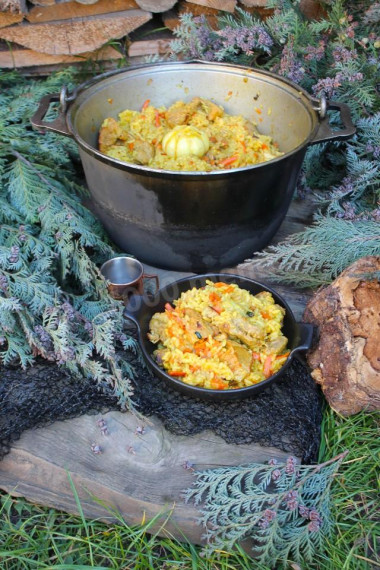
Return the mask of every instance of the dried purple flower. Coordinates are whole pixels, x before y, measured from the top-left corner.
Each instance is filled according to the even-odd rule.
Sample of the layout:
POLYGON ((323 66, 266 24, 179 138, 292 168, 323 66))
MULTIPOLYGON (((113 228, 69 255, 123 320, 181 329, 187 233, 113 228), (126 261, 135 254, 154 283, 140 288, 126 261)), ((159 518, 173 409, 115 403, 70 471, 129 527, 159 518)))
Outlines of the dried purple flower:
POLYGON ((92 443, 91 446, 91 451, 95 454, 100 454, 102 453, 102 449, 98 444, 94 443, 92 443))
POLYGON ((281 471, 278 469, 274 469, 276 470, 272 471, 271 477, 273 481, 277 481, 281 476, 281 471))
POLYGON ((286 463, 285 472, 288 474, 290 474, 294 473, 295 469, 296 459, 292 456, 288 458, 286 463))
POLYGON ((229 26, 222 29, 220 33, 225 48, 235 48, 250 56, 256 50, 261 50, 269 54, 272 53, 270 49, 273 44, 273 40, 264 28, 258 25, 248 27, 242 26, 237 28, 229 26))
POLYGON ((309 508, 302 504, 298 506, 299 512, 299 513, 302 518, 309 518, 310 510, 309 508))

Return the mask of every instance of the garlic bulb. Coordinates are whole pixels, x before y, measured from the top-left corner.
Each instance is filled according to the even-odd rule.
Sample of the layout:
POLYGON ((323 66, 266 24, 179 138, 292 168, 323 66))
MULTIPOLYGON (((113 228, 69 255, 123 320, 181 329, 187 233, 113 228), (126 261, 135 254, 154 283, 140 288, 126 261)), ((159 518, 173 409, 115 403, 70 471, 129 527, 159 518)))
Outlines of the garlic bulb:
POLYGON ((175 158, 192 155, 200 157, 204 155, 209 150, 209 140, 207 134, 191 126, 180 125, 175 127, 164 136, 162 143, 163 150, 170 158, 175 158))

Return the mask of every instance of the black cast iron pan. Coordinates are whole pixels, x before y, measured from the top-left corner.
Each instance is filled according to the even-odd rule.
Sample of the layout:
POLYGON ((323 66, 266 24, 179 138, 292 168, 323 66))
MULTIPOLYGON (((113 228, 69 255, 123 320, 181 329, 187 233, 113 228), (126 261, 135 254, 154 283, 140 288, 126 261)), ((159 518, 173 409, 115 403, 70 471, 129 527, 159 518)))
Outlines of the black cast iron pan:
POLYGON ((147 364, 156 376, 160 377, 171 387, 189 396, 206 400, 220 401, 225 400, 237 400, 255 395, 265 389, 274 382, 280 381, 285 371, 289 366, 294 356, 299 352, 308 350, 311 346, 313 333, 313 325, 296 322, 294 315, 285 300, 276 292, 268 286, 253 280, 232 274, 210 273, 211 274, 198 275, 176 281, 162 288, 152 297, 145 295, 133 295, 127 303, 124 314, 126 318, 131 320, 137 325, 140 346, 147 364), (215 282, 220 281, 237 284, 240 288, 245 289, 254 295, 264 290, 271 292, 276 303, 285 308, 283 333, 288 339, 288 346, 291 352, 285 364, 279 371, 260 383, 248 387, 226 390, 216 390, 203 388, 186 384, 177 378, 171 376, 156 363, 153 357, 153 351, 158 347, 149 341, 147 334, 149 330, 149 323, 153 315, 157 312, 164 312, 166 303, 171 303, 178 298, 184 292, 194 287, 199 288, 206 284, 207 279, 215 282))

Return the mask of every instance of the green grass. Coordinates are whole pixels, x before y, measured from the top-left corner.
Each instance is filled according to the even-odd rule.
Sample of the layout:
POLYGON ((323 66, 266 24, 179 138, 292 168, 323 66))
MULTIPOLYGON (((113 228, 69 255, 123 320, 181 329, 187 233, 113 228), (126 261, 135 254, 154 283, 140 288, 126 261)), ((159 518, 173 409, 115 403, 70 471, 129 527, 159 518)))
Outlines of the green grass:
MULTIPOLYGON (((2 494, 0 514, 0 568, 6 570, 41 570, 51 568, 64 570, 93 568, 97 569, 138 570, 150 569, 171 570, 177 569, 196 570, 236 570, 263 569, 241 549, 234 552, 215 552, 211 557, 203 558, 201 548, 149 533, 151 522, 131 528, 119 516, 117 523, 110 526, 95 520, 85 520, 73 485, 73 493, 77 501, 79 516, 73 516, 51 509, 33 505, 22 499, 2 494)), ((303 567, 308 570, 370 570, 380 568, 380 560, 376 556, 376 539, 380 536, 379 509, 379 413, 362 413, 350 418, 342 418, 327 408, 324 415, 320 463, 348 449, 349 452, 332 487, 333 514, 336 521, 335 534, 330 543, 326 543, 323 552, 316 552, 314 564, 303 567)))

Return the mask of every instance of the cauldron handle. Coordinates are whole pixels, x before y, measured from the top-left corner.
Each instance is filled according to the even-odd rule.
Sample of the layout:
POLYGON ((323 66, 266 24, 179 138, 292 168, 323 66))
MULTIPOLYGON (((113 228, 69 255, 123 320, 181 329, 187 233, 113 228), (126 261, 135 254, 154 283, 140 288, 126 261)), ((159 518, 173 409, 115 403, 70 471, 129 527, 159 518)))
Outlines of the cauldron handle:
POLYGON ((321 120, 319 128, 314 138, 310 141, 310 145, 332 140, 346 140, 355 134, 356 128, 351 119, 351 114, 349 106, 343 103, 333 101, 327 102, 325 98, 322 98, 321 101, 318 101, 316 109, 320 113, 321 120), (327 115, 327 110, 338 110, 344 127, 343 129, 333 130, 329 123, 329 119, 327 115))
POLYGON ((49 94, 40 99, 38 110, 37 110, 30 120, 33 128, 37 130, 46 131, 51 131, 71 137, 72 133, 68 130, 65 113, 66 109, 66 103, 76 97, 75 93, 73 96, 67 97, 67 88, 63 87, 60 93, 49 94), (43 120, 47 113, 52 102, 61 102, 61 108, 58 117, 54 120, 49 122, 43 120))

